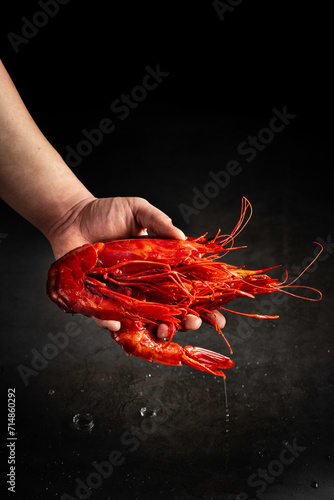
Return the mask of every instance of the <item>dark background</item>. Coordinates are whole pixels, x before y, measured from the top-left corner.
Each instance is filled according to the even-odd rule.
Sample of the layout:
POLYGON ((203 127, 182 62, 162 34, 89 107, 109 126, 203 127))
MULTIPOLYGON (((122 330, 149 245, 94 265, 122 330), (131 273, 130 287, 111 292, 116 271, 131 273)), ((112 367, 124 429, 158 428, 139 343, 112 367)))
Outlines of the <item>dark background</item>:
MULTIPOLYGON (((315 239, 333 240, 332 148, 333 120, 331 64, 332 60, 331 14, 327 6, 301 2, 266 2, 245 0, 221 21, 212 2, 126 2, 122 5, 99 1, 88 2, 70 1, 15 54, 6 34, 22 32, 22 15, 30 19, 41 9, 35 1, 14 2, 1 9, 1 57, 33 117, 52 144, 65 158, 67 145, 74 147, 83 139, 82 130, 96 128, 102 118, 112 118, 117 128, 73 171, 96 196, 142 196, 169 214, 177 225, 188 235, 231 231, 238 218, 242 195, 253 203, 254 216, 236 243, 249 247, 228 257, 230 262, 252 268, 281 264, 291 272, 313 254, 315 239), (211 171, 220 172, 232 158, 239 161, 243 171, 187 224, 179 209, 180 202, 192 206, 194 187, 203 192, 211 171), (284 109, 298 116, 250 163, 236 151, 240 143, 269 124, 273 108, 284 109), (171 73, 124 121, 111 112, 110 103, 142 83, 146 66, 171 73)), ((255 498, 257 488, 246 483, 251 474, 268 467, 279 456, 287 440, 306 449, 269 484, 259 498, 331 499, 333 495, 333 432, 332 247, 325 248, 323 258, 301 283, 320 289, 324 297, 320 303, 290 298, 274 309, 281 319, 264 321, 248 328, 242 339, 241 317, 227 313, 226 334, 234 350, 235 367, 227 373, 229 420, 226 416, 223 380, 190 370, 149 364, 127 356, 91 322, 75 318, 82 331, 36 376, 30 376, 27 388, 18 373, 17 365, 31 366, 32 348, 40 352, 49 341, 48 333, 63 332, 69 319, 45 297, 46 275, 53 258, 48 242, 28 223, 1 202, 0 250, 1 282, 1 406, 5 413, 8 386, 17 388, 17 498, 52 499, 67 493, 75 497, 76 477, 84 481, 93 470, 92 463, 105 461, 113 449, 121 451, 126 460, 89 497, 104 499, 235 499, 242 491, 255 498), (91 432, 77 431, 70 423, 75 413, 92 412, 95 424, 91 432), (136 451, 120 441, 124 431, 140 437, 136 451), (143 419, 155 423, 152 433, 143 433, 143 419), (143 406, 158 416, 140 416, 143 406)), ((225 344, 214 331, 205 326, 198 332, 184 334, 180 340, 228 354, 225 344)), ((244 301, 232 308, 248 312, 258 312, 257 304, 244 301)), ((3 424, 1 451, 5 450, 5 424, 3 424)))
MULTIPOLYGON (((93 4, 73 1, 59 7, 59 12, 26 44, 21 44, 17 55, 6 37, 9 32, 21 34, 23 15, 31 20, 40 7, 34 2, 14 2, 3 15, 2 57, 30 111, 43 131, 59 152, 65 156, 67 145, 75 146, 82 138, 82 128, 94 128, 103 117, 115 118, 117 129, 75 173, 99 195, 138 194, 138 184, 133 182, 134 190, 127 184, 124 192, 120 182, 105 185, 106 176, 120 174, 111 161, 107 172, 100 168, 99 155, 124 155, 134 142, 141 147, 151 144, 153 131, 157 132, 161 121, 166 123, 168 117, 179 123, 188 116, 195 129, 193 141, 199 147, 206 142, 221 139, 221 146, 229 133, 230 157, 242 140, 268 124, 272 109, 287 106, 288 111, 298 115, 289 132, 290 137, 279 137, 277 141, 288 141, 293 133, 294 139, 304 143, 305 161, 288 172, 294 191, 306 196, 319 196, 321 200, 330 195, 327 177, 330 172, 324 149, 332 137, 331 119, 332 115, 330 49, 331 44, 329 15, 325 8, 298 2, 243 2, 231 12, 225 12, 223 23, 211 2, 172 2, 162 8, 157 2, 134 2, 121 6, 98 1, 93 4), (141 83, 148 65, 154 68, 157 64, 170 74, 126 120, 120 121, 110 110, 111 102, 141 83), (145 132, 142 125, 144 121, 152 128, 145 132), (323 147, 312 150, 316 140, 323 147), (212 137, 211 124, 215 127, 216 137, 212 137), (228 117, 229 122, 224 127, 222 121, 228 117), (103 177, 102 191, 98 188, 103 177)), ((149 166, 140 164, 141 177, 153 177, 149 166)), ((186 149, 185 141, 169 133, 168 142, 180 140, 186 149)), ((205 170, 205 166, 192 167, 192 175, 205 170)), ((155 204, 160 200, 150 191, 150 197, 155 204)), ((131 175, 139 167, 138 163, 131 165, 131 175)), ((272 177, 270 189, 275 191, 275 183, 272 177)), ((168 132, 160 128, 161 134, 168 132)), ((156 165, 155 171, 163 167, 156 165)))

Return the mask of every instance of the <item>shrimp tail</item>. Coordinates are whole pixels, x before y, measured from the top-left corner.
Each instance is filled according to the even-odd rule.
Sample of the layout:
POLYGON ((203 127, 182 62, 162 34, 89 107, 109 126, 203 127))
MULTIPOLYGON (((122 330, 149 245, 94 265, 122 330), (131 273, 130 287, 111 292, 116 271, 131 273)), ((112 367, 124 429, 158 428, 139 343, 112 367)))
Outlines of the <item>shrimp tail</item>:
POLYGON ((225 378, 225 375, 222 369, 228 369, 234 367, 234 362, 229 358, 213 351, 208 350, 203 348, 190 346, 183 347, 183 364, 189 366, 198 370, 204 371, 212 374, 222 376, 225 378))
POLYGON ((110 332, 112 337, 129 355, 133 355, 145 360, 168 365, 179 366, 185 365, 198 370, 225 377, 223 370, 234 366, 234 362, 229 358, 215 352, 207 350, 202 348, 190 346, 183 347, 176 343, 172 342, 166 342, 159 340, 151 333, 147 329, 143 323, 139 321, 134 321, 126 320, 122 322, 122 328, 116 332, 110 332))

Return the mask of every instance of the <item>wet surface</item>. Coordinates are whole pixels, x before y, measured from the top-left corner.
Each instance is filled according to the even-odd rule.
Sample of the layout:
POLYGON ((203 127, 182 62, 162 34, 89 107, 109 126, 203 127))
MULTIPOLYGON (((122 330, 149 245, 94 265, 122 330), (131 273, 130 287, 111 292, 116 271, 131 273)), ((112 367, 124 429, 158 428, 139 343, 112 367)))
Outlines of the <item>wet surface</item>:
MULTIPOLYGON (((5 226, 8 236, 1 244, 1 294, 2 320, 1 384, 3 405, 8 387, 16 388, 17 468, 18 495, 31 488, 34 499, 62 498, 137 499, 194 499, 295 498, 315 498, 330 499, 333 489, 333 347, 332 328, 331 247, 327 246, 318 262, 301 279, 301 284, 320 288, 324 296, 322 302, 311 302, 284 295, 275 301, 265 296, 252 300, 237 300, 230 309, 281 315, 277 320, 254 320, 228 313, 225 334, 234 351, 235 367, 227 371, 226 398, 223 379, 189 369, 152 364, 129 356, 88 318, 63 314, 45 295, 45 281, 48 268, 53 259, 48 244, 41 235, 3 205, 2 210, 8 221, 5 226)), ((253 268, 281 263, 295 277, 294 270, 310 261, 318 236, 330 242, 329 222, 315 197, 306 201, 278 174, 272 189, 259 189, 269 181, 264 171, 256 186, 248 185, 245 192, 253 203, 254 216, 237 240, 249 248, 228 255, 228 261, 253 268), (292 206, 292 193, 298 200, 292 206)), ((215 199, 187 226, 174 209, 174 221, 190 235, 200 234, 206 229, 212 234, 220 227, 229 233, 238 218, 240 199, 233 194, 245 189, 248 174, 245 170, 222 198, 215 199)), ((200 171, 189 187, 178 186, 180 177, 168 175, 169 191, 165 194, 159 187, 162 173, 151 179, 155 187, 144 185, 139 194, 149 197, 149 192, 157 192, 154 202, 164 208, 182 192, 188 199, 193 185, 203 186, 200 171)), ((198 331, 176 334, 181 344, 199 345, 228 355, 228 349, 222 338, 207 324, 198 331)), ((161 152, 154 147, 155 137, 151 149, 145 145, 132 155, 156 154, 151 163, 159 162, 170 143, 159 139, 161 152)), ((284 162, 290 151, 283 147, 276 154, 268 152, 269 161, 284 162)), ((193 133, 186 115, 184 140, 193 133)), ((179 155, 176 151, 172 157, 178 163, 179 155)), ((204 163, 205 145, 201 156, 204 163)))
MULTIPOLYGON (((0 365, 1 409, 6 416, 8 388, 16 388, 16 499, 41 500, 97 499, 102 500, 282 500, 332 500, 334 494, 333 337, 333 250, 332 137, 322 118, 328 113, 324 88, 326 65, 318 73, 309 68, 310 49, 281 57, 282 43, 270 38, 271 22, 255 25, 257 13, 248 11, 246 5, 231 13, 231 24, 220 22, 211 6, 210 40, 203 50, 197 31, 200 19, 194 23, 198 45, 178 54, 156 50, 133 55, 120 53, 126 76, 118 74, 114 87, 103 65, 95 61, 86 81, 89 41, 84 42, 81 56, 71 51, 63 63, 73 77, 62 99, 57 93, 62 85, 48 59, 44 62, 52 77, 46 85, 42 73, 31 84, 40 100, 32 108, 40 117, 40 123, 63 155, 67 143, 74 147, 82 138, 81 129, 91 130, 103 118, 111 115, 110 102, 142 80, 144 66, 158 62, 172 73, 168 81, 123 121, 115 116, 116 130, 73 170, 96 196, 142 196, 161 209, 189 236, 230 232, 239 218, 242 195, 253 203, 253 217, 235 244, 248 246, 225 257, 228 263, 254 269, 282 265, 270 275, 282 277, 286 268, 292 280, 311 262, 318 249, 315 240, 326 244, 317 262, 301 277, 300 284, 320 289, 324 298, 318 303, 284 295, 234 301, 228 308, 249 313, 279 314, 278 320, 256 320, 226 312, 227 323, 224 332, 233 349, 234 368, 226 371, 226 394, 223 379, 193 370, 150 363, 129 356, 89 318, 66 315, 46 297, 46 276, 53 259, 49 244, 40 233, 1 202, 0 249, 0 278, 1 342, 0 365), (284 110, 299 115, 252 157, 239 151, 240 143, 269 125, 273 108, 284 110), (222 186, 217 181, 232 159, 242 168, 222 186), (249 33, 237 51, 235 34, 249 33), (311 70, 318 75, 316 87, 307 79, 311 70), (42 97, 53 96, 46 113, 42 97), (180 209, 181 202, 187 206, 186 217, 180 209), (215 33, 224 28, 225 38, 215 33), (289 76, 297 61, 301 65, 289 76)), ((229 356, 225 342, 215 330, 204 324, 197 332, 178 333, 174 341, 203 347, 229 356)), ((39 68, 38 49, 42 31, 14 61, 7 57, 23 89, 26 78, 25 67, 39 68)), ((8 471, 6 417, 2 419, 1 437, 2 471, 8 471)), ((56 26, 56 18, 45 30, 46 38, 56 26)), ((301 29, 310 24, 296 18, 301 29)), ((150 29, 148 47, 155 46, 150 29)), ((68 6, 75 23, 75 8, 68 6)))

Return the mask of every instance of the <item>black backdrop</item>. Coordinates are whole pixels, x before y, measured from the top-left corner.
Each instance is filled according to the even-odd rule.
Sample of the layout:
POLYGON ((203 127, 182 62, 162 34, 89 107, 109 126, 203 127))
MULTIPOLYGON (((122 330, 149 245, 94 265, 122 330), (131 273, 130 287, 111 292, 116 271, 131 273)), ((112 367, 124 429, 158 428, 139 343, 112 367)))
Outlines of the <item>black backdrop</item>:
MULTIPOLYGON (((197 121, 204 130, 220 113, 241 119, 257 120, 259 128, 248 126, 246 137, 268 123, 273 106, 281 110, 285 105, 288 111, 297 115, 291 133, 298 133, 307 148, 313 137, 327 148, 331 137, 331 118, 332 114, 330 52, 330 17, 325 7, 317 7, 300 2, 236 2, 233 8, 225 2, 170 2, 162 7, 158 2, 110 3, 95 0, 94 4, 72 1, 59 6, 57 15, 35 16, 44 9, 36 2, 15 2, 3 9, 2 58, 32 114, 45 134, 65 158, 67 145, 75 145, 80 141, 82 128, 92 128, 105 116, 111 116, 110 104, 123 93, 128 93, 143 80, 147 64, 155 68, 157 64, 169 75, 131 114, 127 122, 118 122, 118 129, 122 128, 123 134, 112 134, 103 144, 109 152, 120 148, 127 133, 140 134, 140 128, 133 121, 145 119, 158 103, 171 113, 192 112, 192 122, 197 121), (29 39, 25 37, 26 43, 8 36, 9 32, 22 37, 22 29, 28 22, 21 17, 41 25, 37 30, 28 26, 29 39)), ((292 174, 297 178, 295 190, 329 195, 327 178, 330 169, 320 150, 313 159, 314 164, 303 167, 302 171, 292 174)), ((94 163, 94 176, 89 159, 81 165, 76 174, 93 189, 96 178, 107 175, 98 168, 98 159, 94 163)), ((108 190, 98 194, 109 195, 108 190)))
MULTIPOLYGON (((72 170, 96 196, 143 196, 170 215, 178 226, 191 235, 231 230, 238 217, 241 197, 247 195, 254 207, 254 218, 239 242, 250 248, 234 261, 253 268, 281 263, 292 270, 313 253, 312 240, 333 241, 332 153, 333 94, 331 16, 328 6, 302 1, 178 2, 64 2, 53 17, 35 14, 43 10, 40 3, 28 0, 1 7, 1 57, 35 120, 56 149, 66 158, 67 147, 76 148, 85 137, 82 131, 95 129, 104 117, 112 119, 116 128, 72 170), (142 84, 148 68, 158 67, 169 75, 123 120, 109 108, 112 102, 142 84), (297 116, 280 132, 250 161, 238 151, 240 144, 269 125, 275 110, 297 116), (182 203, 193 209, 195 193, 203 193, 213 173, 223 171, 230 160, 238 160, 243 171, 187 219, 179 208, 182 203), (15 49, 7 34, 21 35, 26 20, 42 24, 33 35, 15 49)), ((67 320, 44 296, 46 274, 53 257, 45 239, 2 203, 1 208, 1 293, 3 342, 1 365, 3 402, 9 385, 18 387, 18 415, 22 438, 19 455, 18 498, 27 498, 25 488, 30 488, 34 499, 61 498, 62 492, 75 493, 75 477, 88 478, 93 460, 102 461, 113 447, 119 447, 119 437, 132 423, 131 416, 117 413, 115 399, 124 408, 133 391, 148 399, 156 397, 167 409, 168 422, 126 459, 126 466, 92 493, 92 498, 138 499, 154 498, 183 499, 208 498, 232 500, 249 487, 249 498, 257 492, 247 479, 260 467, 266 467, 282 450, 282 439, 306 445, 305 459, 285 469, 267 488, 274 497, 314 498, 314 480, 320 481, 322 499, 332 498, 330 450, 332 431, 332 318, 332 245, 325 247, 325 257, 308 281, 324 293, 322 303, 290 302, 275 313, 283 315, 278 326, 267 323, 244 340, 237 337, 243 331, 239 319, 229 315, 226 331, 235 349, 236 369, 228 372, 229 403, 231 415, 230 442, 225 443, 224 397, 217 395, 216 380, 182 369, 158 369, 125 357, 88 323, 82 335, 26 388, 18 374, 18 363, 28 364, 33 347, 40 351, 48 340, 46 332, 62 331, 67 320), (78 438, 67 424, 75 412, 86 407, 95 414, 95 434, 78 438), (148 370, 152 375, 152 386, 145 385, 148 370), (113 429, 103 419, 113 414, 113 429), (56 400, 50 400, 49 389, 55 390, 56 400), (101 344, 110 356, 104 359, 101 344)), ((187 342, 222 352, 224 348, 212 331, 204 328, 201 334, 191 334, 187 342)))
MULTIPOLYGON (((109 3, 96 0, 93 4, 72 0, 62 5, 53 17, 45 13, 46 19, 35 14, 44 10, 37 2, 14 2, 2 10, 2 58, 34 118, 61 154, 65 154, 65 145, 79 142, 81 129, 95 124, 102 117, 110 115, 110 103, 124 93, 128 93, 141 82, 145 74, 145 67, 160 64, 161 70, 169 73, 168 77, 130 116, 134 119, 144 115, 157 103, 166 105, 169 109, 204 110, 209 114, 226 113, 258 119, 263 125, 267 123, 273 106, 280 109, 285 105, 290 112, 299 115, 294 127, 305 137, 305 148, 313 134, 323 142, 331 140, 332 103, 330 90, 332 83, 330 60, 330 17, 325 7, 317 7, 300 2, 235 2, 235 8, 225 2, 170 2, 162 7, 158 2, 109 3), (8 37, 9 33, 22 36, 22 29, 27 22, 22 20, 23 15, 30 22, 41 23, 37 30, 28 26, 28 33, 34 33, 26 42, 8 37)), ((321 168, 321 175, 312 175, 312 186, 325 191, 328 182, 322 182, 323 172, 321 168)), ((84 178, 85 164, 78 175, 84 178)), ((117 141, 113 136, 112 147, 117 147, 117 141)), ((303 186, 306 171, 300 180, 303 186)), ((130 122, 123 127, 130 128, 130 122)))

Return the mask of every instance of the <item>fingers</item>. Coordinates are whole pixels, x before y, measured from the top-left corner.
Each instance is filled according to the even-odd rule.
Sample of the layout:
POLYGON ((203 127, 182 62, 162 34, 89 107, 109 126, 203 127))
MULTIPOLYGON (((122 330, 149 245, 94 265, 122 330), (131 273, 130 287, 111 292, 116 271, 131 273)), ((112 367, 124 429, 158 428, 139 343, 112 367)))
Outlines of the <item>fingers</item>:
MULTIPOLYGON (((195 330, 201 327, 202 321, 200 318, 194 315, 187 315, 183 321, 183 327, 181 331, 195 330)), ((107 329, 113 331, 117 331, 121 329, 121 324, 119 321, 111 320, 101 320, 97 318, 93 318, 96 323, 99 327, 103 329, 107 329)), ((162 322, 157 329, 156 335, 160 340, 168 338, 170 334, 170 329, 168 325, 162 322)))
POLYGON ((99 327, 103 329, 107 329, 112 331, 116 331, 120 330, 121 326, 121 324, 119 321, 113 320, 101 320, 97 318, 93 318, 96 323, 99 327))
POLYGON ((211 312, 213 313, 207 313, 202 315, 202 318, 204 322, 211 324, 217 322, 219 328, 222 329, 224 328, 226 324, 226 319, 219 311, 215 310, 211 312))
POLYGON ((202 321, 201 318, 190 314, 186 316, 185 317, 183 321, 183 327, 181 331, 193 330, 197 330, 202 325, 202 321))
POLYGON ((162 323, 158 326, 157 331, 157 333, 156 334, 158 339, 163 340, 168 338, 169 334, 169 328, 167 324, 162 323))
POLYGON ((149 203, 147 200, 140 198, 135 198, 134 201, 133 212, 136 218, 138 225, 149 230, 158 236, 164 238, 182 239, 183 240, 186 238, 184 234, 181 230, 174 226, 170 218, 163 212, 149 203))
MULTIPOLYGON (((202 322, 201 318, 198 317, 194 315, 188 315, 184 318, 181 331, 193 330, 197 330, 201 326, 202 322)), ((156 336, 157 334, 158 339, 162 340, 168 338, 170 333, 169 328, 167 324, 162 323, 158 326, 156 336)))
MULTIPOLYGON (((225 328, 226 320, 225 318, 219 311, 215 310, 211 313, 208 313, 202 316, 202 319, 200 317, 190 314, 185 317, 183 321, 182 327, 179 331, 195 330, 199 329, 202 324, 202 320, 211 325, 216 322, 219 328, 221 329, 225 328)), ((160 340, 167 339, 169 335, 169 328, 167 324, 162 323, 158 327, 156 335, 160 340)))
MULTIPOLYGON (((213 311, 213 314, 208 313, 201 318, 191 314, 187 315, 184 319, 182 325, 182 329, 179 331, 195 330, 199 329, 202 324, 202 320, 207 323, 211 324, 216 321, 220 329, 222 329, 225 327, 226 321, 225 317, 217 311, 213 311)), ((93 318, 96 323, 99 327, 103 329, 107 329, 113 331, 117 331, 121 329, 121 324, 119 321, 111 320, 101 320, 97 318, 93 318)), ((156 334, 158 339, 162 340, 168 338, 170 334, 170 329, 168 325, 164 323, 162 323, 158 326, 156 334)))

